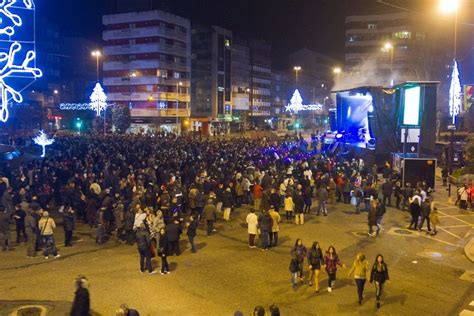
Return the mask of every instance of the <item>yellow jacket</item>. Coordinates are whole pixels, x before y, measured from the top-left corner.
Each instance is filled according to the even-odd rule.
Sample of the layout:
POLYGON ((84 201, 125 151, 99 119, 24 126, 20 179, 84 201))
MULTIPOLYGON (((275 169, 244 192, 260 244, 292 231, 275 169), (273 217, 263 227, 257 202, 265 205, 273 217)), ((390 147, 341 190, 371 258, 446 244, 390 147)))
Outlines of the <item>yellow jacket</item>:
POLYGON ((54 230, 56 226, 53 218, 49 217, 42 217, 39 222, 39 228, 42 236, 43 235, 53 235, 53 230, 54 230))

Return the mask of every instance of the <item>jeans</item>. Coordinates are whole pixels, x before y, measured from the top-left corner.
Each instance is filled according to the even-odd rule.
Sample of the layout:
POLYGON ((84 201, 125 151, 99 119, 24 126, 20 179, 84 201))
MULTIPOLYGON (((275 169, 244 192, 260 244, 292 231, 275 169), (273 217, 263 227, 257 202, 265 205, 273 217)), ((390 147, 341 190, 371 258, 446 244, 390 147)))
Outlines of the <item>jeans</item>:
POLYGON ((304 223, 304 214, 302 213, 297 213, 295 216, 295 222, 298 226, 299 223, 299 225, 303 225, 304 223))
POLYGON ((357 289, 358 297, 359 301, 362 301, 363 299, 364 286, 365 286, 366 279, 363 279, 355 278, 356 286, 357 284, 357 289))
POLYGON ((270 247, 275 247, 277 246, 278 238, 278 232, 271 232, 270 235, 270 247))
POLYGON ((419 228, 422 229, 423 225, 426 220, 427 223, 427 230, 430 231, 431 231, 431 227, 430 222, 429 215, 425 215, 427 216, 422 216, 421 224, 419 228))
POLYGON ((365 211, 368 212, 369 212, 370 208, 371 208, 370 203, 370 199, 364 199, 365 207, 365 211))
POLYGON ((207 220, 207 236, 210 236, 213 230, 214 221, 212 220, 207 220))
POLYGON ((384 193, 383 198, 383 205, 385 206, 389 205, 387 206, 391 207, 391 195, 385 195, 384 193))
POLYGON ((319 215, 322 210, 322 212, 323 214, 327 214, 326 203, 326 201, 318 201, 318 203, 317 214, 319 215))
POLYGON ((409 227, 410 228, 417 229, 418 223, 419 214, 418 212, 416 213, 412 213, 411 216, 411 221, 409 227))
POLYGON ((291 277, 292 287, 295 288, 296 288, 297 284, 297 273, 291 273, 291 277))
POLYGON ((161 257, 162 266, 161 269, 161 273, 164 273, 169 271, 169 267, 168 265, 167 258, 166 254, 162 254, 161 257))
POLYGON ((51 248, 51 253, 52 251, 53 256, 57 256, 57 249, 55 243, 54 236, 52 235, 44 235, 42 236, 43 248, 44 248, 43 253, 46 258, 49 254, 49 248, 51 248))
POLYGON ((269 247, 269 232, 265 231, 262 231, 261 234, 262 245, 262 249, 268 249, 269 247))
POLYGON ((169 255, 177 254, 175 255, 179 256, 180 254, 179 240, 175 240, 177 241, 169 241, 169 255))
POLYGON ((194 254, 196 251, 196 247, 194 241, 195 236, 188 236, 188 239, 191 245, 191 250, 194 254))
POLYGON ((293 211, 286 211, 286 219, 289 220, 290 220, 293 215, 293 211))
POLYGON ((34 234, 32 234, 28 236, 27 245, 27 256, 32 257, 36 256, 36 242, 37 236, 34 234))
POLYGON ((254 245, 255 247, 255 236, 257 235, 253 234, 249 234, 249 246, 253 247, 254 245))
POLYGON ((70 246, 73 244, 71 244, 73 232, 72 230, 65 230, 65 246, 70 246))
POLYGON ((25 229, 25 227, 16 227, 16 233, 17 237, 16 241, 18 245, 21 241, 21 235, 23 235, 24 240, 27 241, 27 237, 25 229))
POLYGON ((146 268, 150 274, 153 270, 151 262, 151 256, 150 249, 138 249, 140 256, 140 271, 143 272, 145 271, 145 260, 146 262, 146 268))
POLYGON ((2 250, 6 250, 10 248, 11 247, 10 240, 10 232, 8 231, 2 231, 4 232, 0 232, 0 243, 2 247, 2 250))
POLYGON ((336 279, 336 272, 332 273, 329 273, 328 271, 328 287, 331 288, 333 287, 336 279))
POLYGON ((378 303, 380 300, 381 294, 382 296, 383 287, 383 283, 376 281, 374 281, 375 288, 376 292, 376 299, 378 303))

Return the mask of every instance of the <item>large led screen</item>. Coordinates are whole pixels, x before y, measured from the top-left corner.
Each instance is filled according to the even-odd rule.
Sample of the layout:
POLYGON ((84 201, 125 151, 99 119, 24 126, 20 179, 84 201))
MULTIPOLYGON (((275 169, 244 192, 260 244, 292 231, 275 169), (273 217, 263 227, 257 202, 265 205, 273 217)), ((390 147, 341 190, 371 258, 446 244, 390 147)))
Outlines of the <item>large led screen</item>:
POLYGON ((403 125, 419 126, 420 104, 420 94, 421 90, 420 87, 412 87, 414 88, 405 89, 404 94, 404 106, 403 125))
POLYGON ((340 101, 338 105, 337 117, 338 125, 337 127, 339 131, 344 131, 347 140, 352 143, 358 143, 365 148, 365 145, 371 138, 369 126, 369 114, 374 111, 373 104, 373 99, 370 93, 361 94, 363 93, 354 94, 344 93, 339 94, 340 101))

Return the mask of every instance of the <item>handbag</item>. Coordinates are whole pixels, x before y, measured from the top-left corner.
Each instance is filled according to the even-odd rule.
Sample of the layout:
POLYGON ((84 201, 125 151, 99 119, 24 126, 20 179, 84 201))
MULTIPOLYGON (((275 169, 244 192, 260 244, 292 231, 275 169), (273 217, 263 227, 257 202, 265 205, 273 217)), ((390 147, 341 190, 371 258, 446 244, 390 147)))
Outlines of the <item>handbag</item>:
POLYGON ((356 196, 352 196, 350 201, 351 205, 356 206, 357 204, 357 200, 356 196))

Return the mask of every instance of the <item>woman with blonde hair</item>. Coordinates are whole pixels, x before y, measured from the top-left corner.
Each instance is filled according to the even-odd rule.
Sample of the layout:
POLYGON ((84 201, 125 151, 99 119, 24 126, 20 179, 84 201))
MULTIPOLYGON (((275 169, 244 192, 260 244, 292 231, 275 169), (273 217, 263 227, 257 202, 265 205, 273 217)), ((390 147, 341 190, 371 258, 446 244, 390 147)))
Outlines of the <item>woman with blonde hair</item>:
POLYGON ((348 276, 354 275, 354 277, 357 288, 359 306, 362 304, 364 288, 369 270, 369 264, 364 254, 358 253, 348 274, 348 276))

